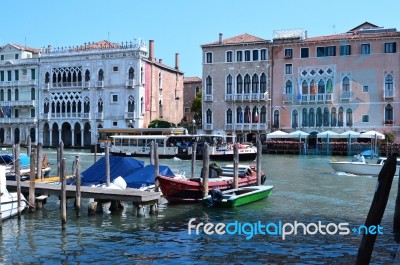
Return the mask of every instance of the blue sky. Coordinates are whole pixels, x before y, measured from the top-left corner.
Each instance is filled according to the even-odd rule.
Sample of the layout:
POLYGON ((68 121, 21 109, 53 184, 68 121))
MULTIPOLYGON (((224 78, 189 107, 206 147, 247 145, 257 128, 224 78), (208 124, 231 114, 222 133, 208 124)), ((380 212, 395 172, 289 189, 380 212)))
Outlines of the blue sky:
POLYGON ((218 40, 218 34, 222 33, 225 38, 247 33, 266 39, 271 39, 274 30, 302 28, 307 31, 309 37, 345 32, 366 21, 382 27, 400 29, 398 11, 400 7, 400 1, 391 0, 382 2, 338 0, 329 2, 305 0, 300 1, 236 0, 152 0, 148 1, 126 0, 103 1, 85 0, 53 1, 48 0, 28 1, 2 1, 1 7, 2 11, 1 17, 0 44, 15 43, 35 48, 50 45, 54 47, 80 45, 86 42, 94 42, 107 39, 113 42, 132 41, 136 38, 141 38, 147 43, 152 38, 155 42, 155 57, 170 66, 174 66, 175 53, 180 53, 180 69, 188 76, 201 76, 202 66, 200 45, 218 40))

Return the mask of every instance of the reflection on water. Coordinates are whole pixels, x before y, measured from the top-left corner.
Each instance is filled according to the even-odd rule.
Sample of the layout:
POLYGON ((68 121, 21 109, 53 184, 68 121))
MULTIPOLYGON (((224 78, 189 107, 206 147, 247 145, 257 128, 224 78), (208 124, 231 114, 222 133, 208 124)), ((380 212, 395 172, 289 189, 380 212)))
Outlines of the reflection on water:
MULTIPOLYGON (((67 212, 67 228, 62 232, 59 205, 57 197, 50 197, 44 209, 31 213, 24 213, 21 220, 13 219, 4 222, 0 238, 0 262, 7 264, 14 263, 111 264, 207 264, 211 263, 238 264, 333 264, 354 263, 362 236, 353 234, 347 235, 290 235, 284 241, 280 235, 256 235, 248 241, 244 235, 224 235, 188 234, 188 221, 196 217, 196 223, 228 223, 236 221, 254 223, 302 222, 306 224, 312 222, 335 223, 348 222, 350 227, 363 224, 371 203, 376 183, 376 178, 335 174, 328 164, 328 158, 316 156, 262 155, 262 168, 268 178, 267 183, 275 186, 273 193, 269 198, 255 203, 231 209, 219 209, 207 208, 200 205, 160 205, 158 215, 147 215, 139 218, 135 216, 135 208, 127 202, 123 211, 113 216, 105 211, 104 215, 88 216, 85 207, 88 203, 88 199, 83 199, 81 217, 77 217, 73 205, 73 201, 69 201, 67 212)), ((382 224, 384 234, 377 237, 371 264, 385 264, 391 262, 395 244, 391 231, 398 177, 396 176, 382 224)), ((66 150, 67 165, 71 165, 75 154, 80 153, 83 170, 94 162, 93 155, 79 150, 66 150)), ((184 171, 190 176, 190 161, 176 161, 172 160, 161 160, 161 164, 169 165, 172 169, 184 171)), ((56 171, 55 150, 46 150, 49 159, 56 171)), ((197 161, 198 173, 203 161, 197 161)))

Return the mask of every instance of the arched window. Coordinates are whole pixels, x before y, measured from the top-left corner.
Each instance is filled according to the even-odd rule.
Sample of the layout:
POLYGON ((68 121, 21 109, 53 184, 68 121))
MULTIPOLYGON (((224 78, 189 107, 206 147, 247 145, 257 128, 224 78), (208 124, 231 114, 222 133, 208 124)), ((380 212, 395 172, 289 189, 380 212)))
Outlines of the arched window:
POLYGON ((259 83, 259 79, 257 74, 254 74, 252 77, 252 93, 258 93, 259 83))
POLYGON ((44 112, 45 114, 49 113, 49 109, 50 105, 49 107, 49 102, 48 98, 45 98, 44 103, 44 112))
POLYGON ((89 82, 90 80, 90 71, 87 69, 85 72, 85 82, 89 82))
POLYGON ((8 100, 9 101, 13 100, 11 99, 12 95, 11 93, 11 89, 8 89, 7 92, 8 96, 7 94, 8 100))
POLYGON ((333 84, 331 79, 328 79, 326 85, 326 89, 327 93, 332 93, 333 91, 333 84))
POLYGON ((329 124, 329 111, 327 107, 324 108, 323 119, 323 125, 325 126, 329 126, 330 122, 329 124))
POLYGON ((347 76, 343 78, 342 83, 342 91, 345 92, 350 92, 350 80, 347 76))
POLYGON ((309 125, 310 127, 314 127, 315 125, 315 115, 314 108, 311 108, 309 111, 309 125))
POLYGON ((343 119, 344 121, 343 112, 343 107, 340 107, 338 113, 338 125, 339 127, 343 127, 344 124, 343 119))
POLYGON ((353 109, 348 108, 346 111, 346 126, 353 126, 352 110, 353 109))
POLYGON ((274 110, 273 123, 273 127, 275 128, 279 128, 280 124, 280 115, 278 110, 274 110))
POLYGON ((262 73, 260 79, 260 93, 265 93, 267 90, 267 79, 265 73, 262 73))
POLYGON ((393 79, 392 75, 388 74, 385 78, 385 87, 384 96, 387 97, 392 97, 394 96, 393 89, 393 79))
POLYGON ((89 97, 85 97, 84 102, 84 113, 89 113, 90 111, 90 101, 89 97))
POLYGON ((140 78, 141 84, 142 84, 146 83, 144 81, 144 71, 142 66, 141 68, 141 72, 140 75, 141 73, 140 78))
POLYGON ((304 80, 302 83, 302 95, 306 95, 305 97, 309 94, 308 85, 308 83, 304 80))
POLYGON ((206 93, 207 95, 211 95, 212 93, 212 80, 211 76, 207 76, 206 81, 206 93))
POLYGON ((321 79, 318 83, 318 94, 325 94, 325 84, 323 80, 321 79))
POLYGON ((158 77, 158 81, 159 89, 162 89, 162 74, 163 73, 159 72, 158 77))
POLYGON ((16 101, 19 100, 19 89, 15 89, 15 96, 14 94, 15 98, 16 101))
POLYGON ((393 119, 394 121, 393 114, 393 106, 392 108, 391 104, 388 104, 385 108, 385 123, 389 124, 393 124, 393 119))
POLYGON ((252 122, 254 123, 258 123, 260 119, 259 115, 260 116, 258 109, 259 108, 255 106, 254 108, 253 106, 252 115, 252 122))
POLYGON ((232 76, 229 74, 226 78, 226 94, 232 94, 232 76))
POLYGON ((237 116, 236 121, 238 123, 243 123, 243 112, 241 107, 238 107, 237 110, 236 115, 237 113, 236 118, 237 116))
POLYGON ((251 84, 250 75, 248 74, 246 74, 244 78, 244 94, 249 94, 250 92, 250 82, 251 84))
POLYGON ((264 105, 261 109, 260 118, 260 123, 266 123, 267 121, 266 116, 267 118, 267 110, 265 106, 264 105))
POLYGON ((50 76, 49 72, 46 72, 45 77, 45 84, 48 84, 50 81, 50 76))
POLYGON ((101 113, 103 112, 103 102, 101 98, 98 100, 98 112, 101 113))
POLYGON ((227 110, 226 117, 226 123, 228 124, 232 124, 233 122, 232 115, 233 117, 232 112, 232 111, 230 108, 227 110))
POLYGON ((304 108, 302 110, 302 127, 304 127, 308 126, 308 115, 307 110, 308 109, 304 108))
POLYGON ((209 108, 206 112, 206 123, 208 124, 212 124, 212 112, 209 108))
POLYGON ((198 87, 197 85, 195 89, 195 94, 197 95, 199 93, 200 89, 199 85, 198 87))
POLYGON ((145 113, 144 112, 144 100, 142 96, 141 101, 141 107, 140 105, 141 109, 141 114, 145 113))
POLYGON ((286 82, 285 90, 285 94, 292 94, 293 92, 292 82, 289 80, 286 82))
POLYGON ((4 91, 2 88, 0 91, 0 101, 4 101, 4 91))
POLYGON ((133 80, 135 77, 135 72, 133 67, 130 67, 128 73, 128 78, 129 80, 133 80))
POLYGON ((334 106, 331 110, 331 125, 332 127, 336 127, 337 125, 337 116, 336 109, 334 106))
POLYGON ((104 81, 104 73, 102 69, 100 69, 98 73, 98 81, 104 81))
POLYGON ((134 98, 133 96, 129 96, 128 101, 128 112, 133 114, 134 113, 135 105, 134 98))
POLYGON ((244 123, 251 123, 251 112, 249 107, 247 106, 246 105, 244 116, 244 123))
POLYGON ((236 82, 237 94, 242 94, 243 92, 243 79, 241 75, 239 74, 236 79, 236 82))
POLYGON ((322 125, 322 110, 319 106, 317 109, 316 116, 316 127, 321 127, 322 125))
POLYGON ((35 100, 36 98, 36 94, 35 89, 33 86, 31 89, 31 100, 35 100))
POLYGON ((292 113, 292 128, 297 128, 298 126, 298 112, 297 110, 293 110, 292 113))

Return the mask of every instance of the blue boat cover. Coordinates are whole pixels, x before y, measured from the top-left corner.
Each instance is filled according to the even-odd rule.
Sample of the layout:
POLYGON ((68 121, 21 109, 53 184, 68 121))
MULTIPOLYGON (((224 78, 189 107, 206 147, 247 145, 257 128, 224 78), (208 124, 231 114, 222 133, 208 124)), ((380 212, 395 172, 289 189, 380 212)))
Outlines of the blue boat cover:
MULTIPOLYGON (((138 170, 134 173, 130 174, 124 178, 127 184, 127 187, 134 188, 139 188, 143 185, 147 186, 155 184, 154 183, 154 165, 148 165, 143 168, 138 170)), ((159 167, 159 174, 165 176, 173 177, 175 176, 171 169, 167 166, 161 165, 159 167)))
MULTIPOLYGON (((144 161, 137 160, 133 158, 129 157, 115 156, 110 156, 110 180, 111 182, 116 178, 120 176, 124 178, 129 175, 144 167, 144 161)), ((94 164, 82 173, 81 185, 88 186, 106 183, 106 165, 105 157, 102 157, 94 164)))
MULTIPOLYGON (((9 154, 4 154, 0 155, 0 164, 8 165, 12 165, 14 160, 13 155, 9 154)), ((20 167, 25 167, 30 166, 30 157, 26 154, 20 154, 20 167)))

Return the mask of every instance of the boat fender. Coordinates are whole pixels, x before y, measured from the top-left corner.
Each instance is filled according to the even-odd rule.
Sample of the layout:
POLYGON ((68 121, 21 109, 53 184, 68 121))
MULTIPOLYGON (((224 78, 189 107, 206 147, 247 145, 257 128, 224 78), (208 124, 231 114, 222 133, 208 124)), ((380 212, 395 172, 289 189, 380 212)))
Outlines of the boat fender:
POLYGON ((261 177, 261 185, 263 185, 264 184, 266 180, 266 176, 263 174, 261 177))
POLYGON ((210 207, 219 202, 222 200, 222 193, 219 189, 215 189, 215 188, 210 191, 210 197, 207 203, 208 205, 208 207, 210 207))

